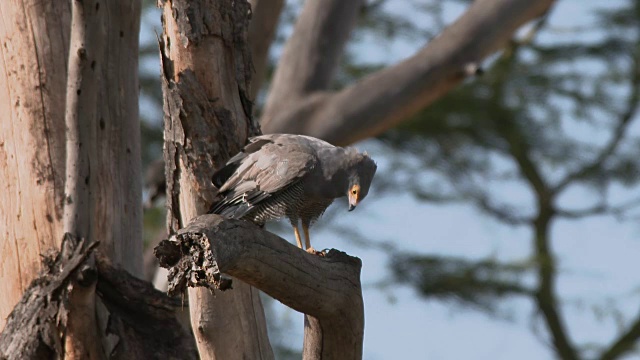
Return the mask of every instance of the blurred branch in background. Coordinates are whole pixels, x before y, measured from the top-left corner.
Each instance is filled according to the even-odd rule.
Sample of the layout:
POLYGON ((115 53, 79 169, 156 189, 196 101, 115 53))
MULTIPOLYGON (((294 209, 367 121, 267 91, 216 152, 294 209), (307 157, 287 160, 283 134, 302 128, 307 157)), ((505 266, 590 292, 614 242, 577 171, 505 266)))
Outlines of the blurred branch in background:
MULTIPOLYGON (((478 68, 481 61, 504 45, 521 25, 545 13, 554 1, 538 1, 534 2, 513 0, 495 1, 478 0, 472 3, 460 18, 413 56, 397 64, 371 74, 359 81, 335 93, 326 92, 328 84, 327 77, 334 71, 331 66, 340 52, 330 46, 326 51, 314 41, 307 41, 306 36, 311 30, 328 28, 327 22, 335 20, 326 16, 312 17, 315 2, 307 2, 306 6, 292 36, 285 47, 283 57, 274 77, 261 122, 265 133, 291 132, 315 136, 336 144, 345 145, 377 135, 393 127, 445 94, 469 75, 465 70, 471 64, 478 68), (307 64, 308 58, 297 54, 314 53, 311 64, 307 64), (313 62, 325 58, 329 59, 319 63, 313 62)), ((336 43, 339 47, 356 14, 351 11, 344 11, 339 23, 344 26, 336 43)))
POLYGON ((256 99, 257 95, 260 90, 267 71, 269 56, 269 51, 279 24, 280 16, 284 6, 284 0, 250 0, 251 8, 251 18, 249 28, 248 40, 250 48, 254 72, 252 79, 250 99, 256 99))

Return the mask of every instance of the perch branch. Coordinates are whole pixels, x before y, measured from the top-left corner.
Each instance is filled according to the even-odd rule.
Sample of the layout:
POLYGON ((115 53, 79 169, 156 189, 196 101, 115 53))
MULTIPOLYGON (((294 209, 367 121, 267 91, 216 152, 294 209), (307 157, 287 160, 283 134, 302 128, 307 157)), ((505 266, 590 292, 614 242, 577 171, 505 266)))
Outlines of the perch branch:
POLYGON ((308 315, 305 337, 305 359, 328 358, 360 358, 362 354, 362 345, 364 322, 363 304, 360 281, 361 260, 332 249, 323 257, 307 254, 286 241, 247 222, 225 219, 217 215, 210 214, 197 217, 170 240, 164 240, 155 250, 161 266, 170 268, 169 291, 182 292, 186 290, 187 284, 220 288, 221 273, 228 274, 261 290, 290 307, 308 315))

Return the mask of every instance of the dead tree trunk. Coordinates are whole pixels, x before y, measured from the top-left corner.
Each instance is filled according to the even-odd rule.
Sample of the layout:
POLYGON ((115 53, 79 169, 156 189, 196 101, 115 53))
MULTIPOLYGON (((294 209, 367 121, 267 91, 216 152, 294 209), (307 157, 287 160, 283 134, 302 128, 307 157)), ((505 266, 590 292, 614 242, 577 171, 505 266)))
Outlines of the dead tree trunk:
POLYGON ((3 258, 0 276, 0 320, 0 359, 96 359, 163 358, 192 359, 196 357, 195 345, 176 320, 173 311, 178 304, 123 270, 140 276, 142 267, 140 149, 139 137, 137 65, 140 1, 74 0, 70 2, 27 2, 12 0, 0 4, 0 76, 4 76, 0 106, 11 119, 1 122, 0 145, 0 182, 4 190, 0 210, 5 217, 0 225, 0 248, 3 258), (63 229, 67 231, 58 251, 63 229))
MULTIPOLYGON (((0 15, 4 20, 0 25, 0 82, 8 86, 0 86, 0 109, 6 118, 0 125, 0 184, 4 190, 0 196, 0 252, 4 258, 0 271, 0 328, 4 327, 5 319, 24 291, 41 269, 40 254, 51 248, 58 248, 63 235, 63 204, 66 174, 65 125, 65 100, 71 24, 71 2, 62 1, 46 2, 12 0, 0 2, 0 15)), ((140 1, 97 2, 93 4, 103 15, 99 26, 102 30, 102 49, 98 55, 99 63, 88 66, 101 81, 97 87, 98 100, 89 105, 97 111, 93 119, 82 117, 81 122, 91 122, 93 126, 86 129, 95 135, 96 142, 90 145, 98 162, 92 163, 90 180, 93 206, 91 212, 96 238, 115 263, 136 274, 141 274, 141 242, 142 222, 138 107, 137 61, 140 8, 140 1)))
MULTIPOLYGON (((161 50, 165 124, 165 153, 167 188, 168 223, 170 232, 175 232, 199 214, 205 213, 212 200, 211 174, 245 143, 247 137, 259 133, 257 124, 251 117, 250 87, 251 65, 246 39, 249 9, 247 1, 202 1, 168 0, 161 3, 163 10, 163 33, 160 46, 161 50)), ((257 289, 237 281, 233 291, 213 297, 206 289, 192 289, 188 292, 191 320, 201 359, 272 359, 273 355, 267 335, 264 313, 257 289)))
MULTIPOLYGON (((196 283, 206 288, 189 289, 191 320, 201 357, 209 359, 274 358, 266 334, 263 310, 256 290, 242 282, 258 287, 296 310, 310 315, 305 333, 305 359, 362 358, 363 306, 359 281, 360 261, 334 252, 324 259, 307 254, 275 236, 242 222, 205 224, 202 219, 221 219, 209 216, 193 219, 207 210, 214 192, 210 175, 245 143, 247 136, 257 134, 259 130, 251 118, 251 104, 248 99, 251 64, 248 57, 246 40, 248 7, 246 2, 198 2, 164 1, 163 6, 164 35, 161 42, 165 120, 165 155, 170 231, 175 232, 189 223, 188 228, 179 232, 196 234, 210 226, 215 226, 216 241, 210 244, 216 254, 230 256, 218 260, 222 266, 220 270, 236 277, 232 292, 217 292, 214 298, 205 284, 207 269, 202 272, 192 271, 192 265, 183 260, 183 277, 173 275, 172 279, 181 283, 179 291, 186 291, 185 280, 200 276, 196 283), (341 281, 328 281, 322 277, 329 273, 334 275, 341 281), (267 243, 250 245, 259 236, 267 243), (287 266, 293 258, 299 260, 297 266, 287 266), (307 274, 309 262, 314 275, 307 274), (239 236, 246 241, 237 242, 239 236), (267 254, 271 245, 275 247, 267 254)), ((197 245, 190 243, 186 247, 194 251, 197 245)), ((213 239, 213 231, 207 239, 213 239)), ((184 259, 192 259, 187 253, 184 259)))
POLYGON ((0 359, 15 360, 29 359, 94 358, 125 359, 197 359, 197 354, 193 340, 176 320, 174 309, 180 306, 180 299, 170 299, 164 294, 154 289, 150 283, 140 280, 115 266, 105 254, 95 253, 95 267, 88 266, 88 258, 94 255, 97 242, 88 245, 70 234, 66 234, 60 252, 54 251, 43 257, 43 269, 39 278, 33 281, 9 317, 6 325, 0 336, 0 359), (109 337, 97 337, 94 330, 74 337, 81 342, 68 344, 68 329, 73 328, 75 319, 92 319, 96 312, 77 309, 77 295, 85 295, 88 291, 78 294, 75 287, 94 288, 101 302, 108 313, 109 327, 109 337), (92 354, 78 353, 77 346, 84 347, 88 344, 95 344, 92 354))
POLYGON ((0 194, 0 252, 3 264, 0 269, 0 329, 4 328, 6 318, 30 283, 41 269, 40 254, 49 248, 58 248, 63 236, 62 222, 65 169, 65 123, 64 118, 70 15, 70 3, 66 1, 40 2, 9 0, 0 2, 0 46, 0 97, 0 113, 4 114, 0 126, 0 186, 3 190, 0 194))

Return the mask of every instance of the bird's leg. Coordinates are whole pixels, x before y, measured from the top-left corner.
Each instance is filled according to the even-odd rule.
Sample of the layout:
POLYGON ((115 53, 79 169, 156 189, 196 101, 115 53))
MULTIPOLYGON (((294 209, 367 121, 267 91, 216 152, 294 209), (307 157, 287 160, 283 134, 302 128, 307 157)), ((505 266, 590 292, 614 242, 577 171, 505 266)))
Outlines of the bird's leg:
POLYGON ((297 224, 292 222, 292 224, 294 231, 295 236, 297 244, 297 246, 301 249, 303 249, 303 247, 299 230, 297 224))
POLYGON ((309 225, 308 223, 303 221, 302 226, 305 238, 306 252, 310 253, 311 254, 315 254, 317 253, 315 249, 311 246, 310 241, 309 229, 309 225))

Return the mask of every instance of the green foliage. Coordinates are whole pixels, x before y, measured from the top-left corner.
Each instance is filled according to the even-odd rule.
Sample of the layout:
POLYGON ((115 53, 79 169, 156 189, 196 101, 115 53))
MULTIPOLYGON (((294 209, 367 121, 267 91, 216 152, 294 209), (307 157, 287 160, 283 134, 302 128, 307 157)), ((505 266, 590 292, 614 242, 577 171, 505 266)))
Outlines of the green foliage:
POLYGON ((391 267, 395 280, 413 286, 421 296, 441 301, 454 301, 463 306, 469 306, 493 313, 496 309, 496 300, 500 300, 517 295, 530 295, 532 291, 520 282, 526 271, 531 270, 531 264, 502 264, 492 259, 487 259, 479 261, 448 257, 432 256, 423 256, 412 254, 399 254, 392 258, 391 267))

